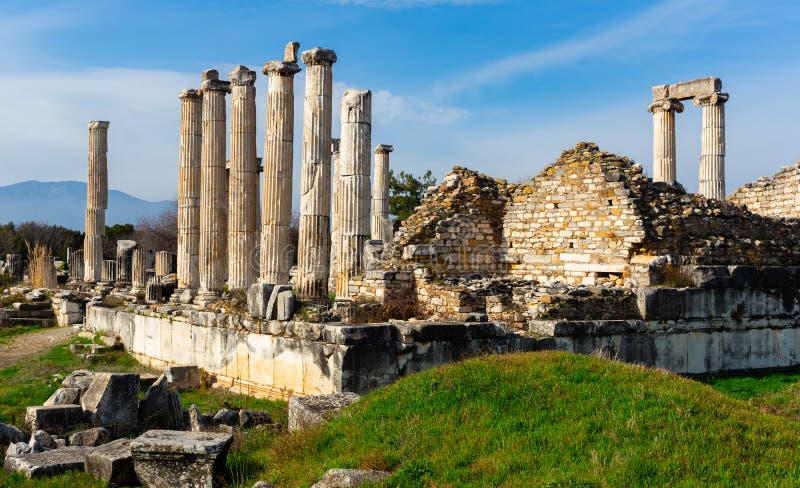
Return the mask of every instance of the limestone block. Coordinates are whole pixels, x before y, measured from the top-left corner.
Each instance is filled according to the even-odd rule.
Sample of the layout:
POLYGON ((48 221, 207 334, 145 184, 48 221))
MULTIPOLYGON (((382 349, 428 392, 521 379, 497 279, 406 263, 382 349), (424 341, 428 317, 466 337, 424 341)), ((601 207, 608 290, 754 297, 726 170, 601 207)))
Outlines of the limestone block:
POLYGON ((727 267, 721 266, 696 266, 691 271, 691 278, 695 287, 702 288, 724 288, 730 286, 731 279, 727 267))
POLYGON ((759 270, 753 266, 744 266, 738 265, 729 267, 730 281, 730 286, 736 288, 761 288, 763 284, 759 270))
POLYGON ((272 416, 267 412, 258 410, 242 409, 238 413, 238 422, 241 427, 246 428, 254 427, 260 425, 268 424, 272 423, 272 416))
POLYGON ((751 344, 749 331, 744 330, 740 331, 721 331, 721 351, 720 366, 722 371, 742 371, 750 369, 750 350, 751 344))
POLYGON ((720 371, 720 358, 721 352, 720 335, 717 333, 692 332, 687 334, 687 372, 691 374, 710 374, 720 371))
POLYGON ((0 423, 0 445, 8 445, 13 444, 19 442, 27 442, 27 435, 15 426, 7 424, 0 423))
POLYGON ((183 410, 180 403, 180 397, 177 391, 171 390, 166 375, 162 374, 148 389, 139 403, 138 416, 139 428, 159 428, 179 430, 183 428, 183 410))
POLYGON ((172 384, 176 389, 181 390, 197 389, 201 386, 200 373, 198 366, 171 366, 164 369, 164 374, 168 382, 172 384))
POLYGON ((84 465, 86 472, 98 479, 115 486, 134 486, 140 484, 134 469, 132 453, 130 449, 131 439, 122 438, 100 446, 87 456, 84 465))
POLYGON ((55 439, 48 433, 42 430, 38 430, 32 434, 28 444, 30 448, 30 452, 35 453, 43 452, 47 450, 54 449, 58 447, 55 439))
POLYGON ((115 436, 122 435, 131 431, 136 428, 138 420, 138 396, 140 387, 138 374, 104 373, 98 373, 81 399, 81 405, 86 413, 86 419, 91 423, 109 428, 115 436))
POLYGON ((290 398, 288 406, 289 415, 288 426, 288 431, 298 431, 313 428, 321 425, 327 422, 337 415, 339 411, 357 401, 361 397, 354 393, 336 393, 336 394, 313 396, 298 396, 290 398))
POLYGON ((44 430, 50 433, 62 433, 68 431, 70 427, 83 421, 83 408, 79 405, 54 405, 50 406, 33 406, 27 407, 25 421, 26 425, 30 431, 44 430))
POLYGON ((178 487, 195 488, 206 488, 214 486, 220 486, 228 450, 233 440, 233 435, 224 433, 192 432, 161 430, 151 430, 135 439, 130 446, 134 462, 134 468, 138 478, 144 485, 154 488, 174 488, 178 487))
POLYGON ((80 399, 81 392, 80 388, 59 388, 44 402, 44 406, 71 404, 78 404, 80 399))
POLYGON ((276 320, 282 321, 291 320, 294 313, 295 303, 295 297, 292 289, 279 292, 277 296, 276 320))
POLYGON ((73 470, 82 470, 87 456, 93 452, 95 448, 76 446, 69 446, 38 453, 21 454, 13 457, 6 457, 4 467, 7 472, 22 472, 28 479, 54 476, 73 470))
POLYGON ((103 427, 98 427, 78 432, 71 435, 69 439, 69 445, 74 446, 84 446, 95 447, 107 443, 111 438, 111 433, 103 427))
POLYGON ((29 445, 25 442, 16 442, 8 446, 6 453, 6 457, 11 457, 18 456, 22 454, 30 453, 31 449, 29 445))
POLYGON ((312 486, 312 488, 342 488, 378 484, 391 476, 391 472, 370 470, 344 469, 329 469, 319 481, 312 486))
POLYGON ((278 300, 281 293, 290 292, 292 291, 292 286, 288 285, 277 285, 272 288, 267 305, 265 310, 264 317, 267 320, 271 320, 275 319, 278 311, 278 300))
POLYGON ((274 284, 260 283, 254 283, 248 287, 247 298, 248 313, 254 318, 265 318, 268 304, 275 286, 274 284))

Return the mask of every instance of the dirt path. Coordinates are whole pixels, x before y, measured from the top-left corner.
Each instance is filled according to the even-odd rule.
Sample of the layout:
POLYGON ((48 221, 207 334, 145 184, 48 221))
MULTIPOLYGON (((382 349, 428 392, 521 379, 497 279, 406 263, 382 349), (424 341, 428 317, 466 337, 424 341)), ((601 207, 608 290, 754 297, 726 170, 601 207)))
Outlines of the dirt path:
POLYGON ((59 344, 66 342, 68 338, 78 333, 73 327, 51 327, 38 331, 21 334, 17 336, 9 337, 4 343, 0 344, 0 370, 21 361, 44 354, 52 348, 59 344))

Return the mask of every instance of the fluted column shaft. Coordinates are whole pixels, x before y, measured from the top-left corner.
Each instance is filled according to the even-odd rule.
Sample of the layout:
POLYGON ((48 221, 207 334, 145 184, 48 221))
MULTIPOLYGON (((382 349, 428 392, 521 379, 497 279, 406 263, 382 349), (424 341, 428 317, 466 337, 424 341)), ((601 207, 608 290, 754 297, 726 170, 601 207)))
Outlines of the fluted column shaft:
POLYGON ((367 90, 348 90, 343 93, 341 108, 340 179, 341 189, 339 215, 339 239, 337 265, 336 298, 350 298, 349 281, 352 276, 363 273, 363 253, 364 243, 370 238, 370 199, 371 141, 371 92, 367 90))
POLYGON ((219 81, 216 70, 210 70, 204 73, 204 80, 201 87, 203 97, 202 110, 201 183, 200 209, 199 272, 200 290, 196 300, 200 305, 214 302, 223 288, 225 275, 227 271, 227 233, 226 167, 226 112, 225 95, 229 90, 229 82, 219 81))
POLYGON ((389 153, 393 151, 393 147, 389 145, 378 145, 375 150, 374 170, 372 194, 372 208, 371 239, 387 242, 392 240, 393 231, 390 219, 389 196, 389 153))
POLYGON ((292 209, 293 147, 294 113, 294 93, 293 86, 294 76, 301 68, 293 61, 270 61, 264 66, 263 73, 269 77, 268 86, 266 122, 266 132, 263 161, 261 216, 260 269, 259 281, 263 283, 278 284, 288 284, 292 251, 290 237, 292 209))
POLYGON ((681 113, 684 107, 679 101, 671 99, 656 100, 649 106, 648 111, 653 113, 653 125, 654 129, 653 144, 653 180, 657 182, 666 182, 671 184, 676 182, 676 149, 675 112, 681 113))
POLYGON ((244 289, 256 281, 257 255, 256 257, 257 242, 258 168, 256 152, 256 126, 255 83, 256 73, 240 65, 230 74, 231 86, 231 120, 228 225, 228 285, 231 290, 244 289))
POLYGON ((296 293, 301 300, 312 301, 327 300, 330 251, 331 171, 331 155, 330 151, 332 116, 332 65, 336 60, 335 51, 318 48, 303 52, 302 58, 307 67, 304 107, 304 123, 301 176, 301 192, 297 273, 296 278, 296 293))
POLYGON ((331 156, 333 172, 333 186, 331 221, 331 240, 330 263, 329 288, 336 290, 336 282, 338 274, 338 253, 340 237, 341 197, 341 177, 340 138, 333 138, 331 142, 331 156))
POLYGON ((131 270, 132 292, 138 292, 143 290, 147 282, 147 271, 154 269, 154 254, 152 250, 144 249, 133 249, 131 261, 131 270))
POLYGON ((107 133, 110 122, 104 121, 91 121, 89 127, 87 198, 84 249, 84 280, 91 283, 101 281, 102 277, 103 247, 102 243, 105 227, 105 211, 107 207, 108 176, 107 169, 107 133))
POLYGON ((181 105, 178 188, 177 280, 179 289, 191 289, 195 290, 199 288, 199 231, 202 129, 202 98, 196 90, 185 90, 180 93, 181 105))
POLYGON ((724 105, 728 98, 728 93, 712 93, 704 95, 700 95, 694 98, 694 104, 702 106, 702 125, 701 148, 699 179, 699 193, 710 199, 725 200, 725 114, 724 105))

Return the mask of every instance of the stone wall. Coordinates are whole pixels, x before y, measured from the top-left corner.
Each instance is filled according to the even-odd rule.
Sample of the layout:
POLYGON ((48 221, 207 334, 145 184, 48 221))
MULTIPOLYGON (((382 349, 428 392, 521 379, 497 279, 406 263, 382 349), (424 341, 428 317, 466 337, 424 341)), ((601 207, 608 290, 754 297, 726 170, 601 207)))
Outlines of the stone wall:
POLYGON ((800 160, 793 165, 783 167, 772 177, 762 177, 754 182, 746 184, 738 189, 728 197, 728 200, 738 205, 744 206, 749 210, 754 213, 769 217, 800 218, 800 160))

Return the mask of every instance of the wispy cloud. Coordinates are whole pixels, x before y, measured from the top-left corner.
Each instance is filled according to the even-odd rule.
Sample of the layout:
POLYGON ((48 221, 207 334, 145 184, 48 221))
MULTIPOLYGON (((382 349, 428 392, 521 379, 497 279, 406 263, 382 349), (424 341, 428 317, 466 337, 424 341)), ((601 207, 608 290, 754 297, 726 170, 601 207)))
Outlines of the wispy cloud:
POLYGON ((41 62, 41 49, 39 49, 39 41, 43 35, 51 33, 61 28, 73 25, 79 17, 75 12, 56 7, 46 7, 20 12, 14 12, 0 8, 0 44, 4 46, 0 51, 0 63, 9 65, 30 63, 34 57, 37 62, 41 62))
POLYGON ((572 63, 626 46, 640 40, 645 43, 657 43, 664 39, 673 38, 680 33, 694 28, 697 24, 726 9, 727 1, 664 0, 633 16, 622 20, 615 24, 605 26, 599 25, 594 28, 595 33, 588 36, 560 41, 550 45, 521 52, 477 66, 466 73, 460 73, 453 77, 436 84, 434 91, 438 97, 445 98, 467 90, 477 88, 520 76, 572 63))
POLYGON ((401 9, 421 7, 444 6, 464 7, 469 6, 501 3, 503 0, 333 0, 332 3, 347 5, 365 6, 375 8, 393 9, 397 10, 401 9))

